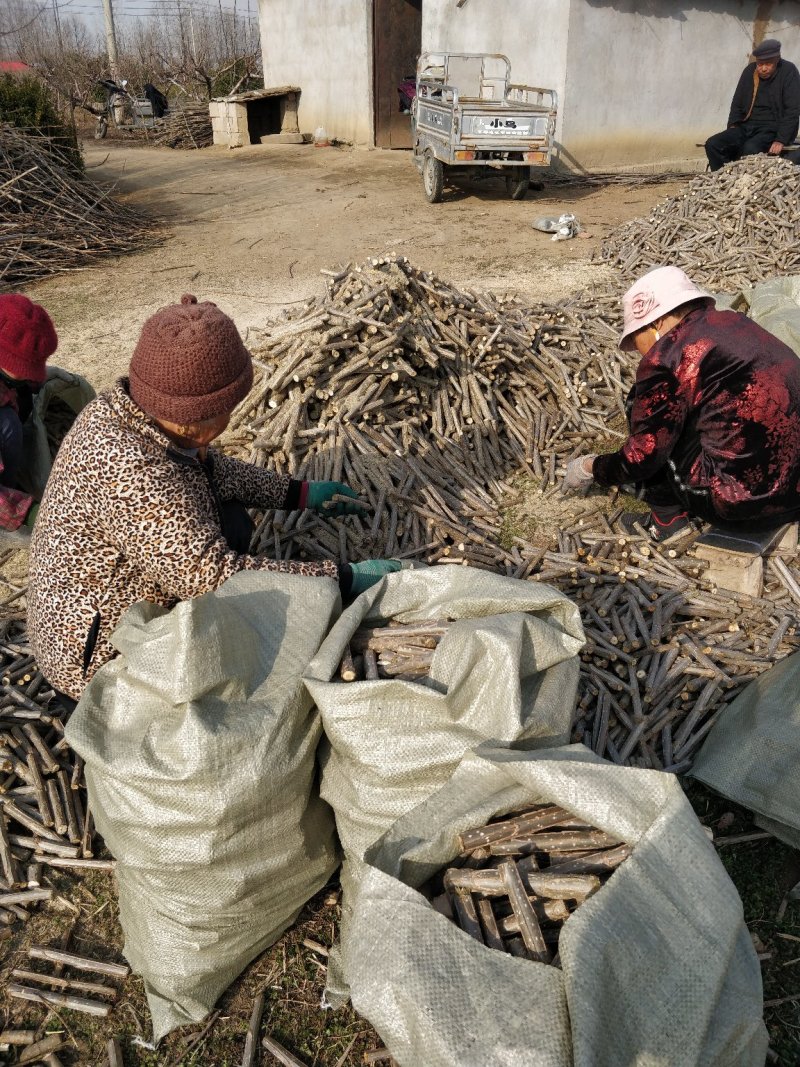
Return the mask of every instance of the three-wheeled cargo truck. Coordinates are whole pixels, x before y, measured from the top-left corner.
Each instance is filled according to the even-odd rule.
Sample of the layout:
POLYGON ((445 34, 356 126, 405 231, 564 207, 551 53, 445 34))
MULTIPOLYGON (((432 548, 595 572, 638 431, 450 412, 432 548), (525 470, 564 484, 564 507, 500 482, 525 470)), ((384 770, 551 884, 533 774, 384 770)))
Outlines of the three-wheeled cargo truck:
POLYGON ((514 199, 523 199, 528 189, 532 168, 549 166, 553 149, 557 110, 557 94, 555 90, 511 83, 510 62, 504 54, 425 52, 419 58, 416 76, 416 94, 412 112, 414 161, 421 173, 426 197, 432 204, 441 201, 446 178, 458 168, 484 174, 487 168, 504 172, 507 192, 514 199))

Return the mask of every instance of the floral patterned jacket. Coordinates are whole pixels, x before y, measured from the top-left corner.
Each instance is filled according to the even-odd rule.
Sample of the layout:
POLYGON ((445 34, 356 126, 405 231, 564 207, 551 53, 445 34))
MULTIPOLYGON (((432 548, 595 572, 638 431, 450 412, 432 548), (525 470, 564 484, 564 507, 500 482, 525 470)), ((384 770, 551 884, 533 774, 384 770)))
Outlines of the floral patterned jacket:
POLYGON ((142 599, 166 607, 213 590, 242 569, 278 570, 337 579, 339 569, 332 563, 276 562, 265 557, 236 554, 222 536, 218 501, 233 500, 264 509, 282 508, 298 496, 300 483, 210 450, 205 463, 177 451, 165 435, 130 398, 125 378, 83 409, 58 452, 35 525, 31 548, 28 624, 29 636, 40 668, 53 687, 77 700, 94 672, 117 653, 108 639, 126 609, 142 599))
POLYGON ((787 346, 743 314, 711 308, 693 310, 651 348, 638 365, 632 399, 630 436, 618 452, 596 457, 593 466, 594 479, 601 484, 648 483, 670 461, 688 492, 705 491, 717 517, 731 521, 796 519, 800 513, 800 358, 787 346))

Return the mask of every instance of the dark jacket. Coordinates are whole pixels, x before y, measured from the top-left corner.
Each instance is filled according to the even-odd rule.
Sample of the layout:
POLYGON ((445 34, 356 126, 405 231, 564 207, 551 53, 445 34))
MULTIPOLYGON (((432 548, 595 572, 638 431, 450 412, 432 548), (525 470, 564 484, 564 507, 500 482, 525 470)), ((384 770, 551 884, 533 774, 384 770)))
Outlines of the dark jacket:
POLYGON ((775 524, 800 512, 800 360, 790 348, 742 314, 706 307, 693 311, 651 348, 637 367, 629 438, 618 452, 596 457, 593 467, 594 480, 603 485, 651 482, 674 457, 691 457, 676 464, 681 481, 692 490, 705 490, 714 512, 721 519, 732 521, 775 519, 775 524))
MULTIPOLYGON (((785 145, 791 143, 797 134, 800 115, 800 73, 793 63, 780 59, 773 78, 759 81, 756 103, 760 115, 754 114, 749 121, 774 130, 774 139, 785 145), (765 110, 770 117, 765 122, 764 115, 765 110)), ((728 122, 729 127, 743 122, 750 109, 753 93, 753 81, 756 64, 751 62, 743 71, 733 97, 728 122)))

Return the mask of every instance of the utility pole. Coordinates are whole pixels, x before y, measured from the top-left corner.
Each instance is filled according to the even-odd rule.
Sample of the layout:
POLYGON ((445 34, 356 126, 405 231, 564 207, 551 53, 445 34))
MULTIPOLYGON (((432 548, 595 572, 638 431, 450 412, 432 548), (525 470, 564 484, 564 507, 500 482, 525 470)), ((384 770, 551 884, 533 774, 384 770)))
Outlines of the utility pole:
POLYGON ((103 6, 106 40, 110 71, 111 76, 114 81, 118 81, 119 76, 118 69, 117 49, 113 17, 112 0, 103 0, 103 6))

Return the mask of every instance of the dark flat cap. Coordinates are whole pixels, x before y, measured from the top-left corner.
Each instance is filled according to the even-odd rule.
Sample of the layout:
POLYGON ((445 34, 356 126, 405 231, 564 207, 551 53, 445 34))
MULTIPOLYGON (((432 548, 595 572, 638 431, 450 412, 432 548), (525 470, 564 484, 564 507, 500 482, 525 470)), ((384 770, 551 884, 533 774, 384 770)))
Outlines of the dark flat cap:
POLYGON ((752 49, 752 56, 757 60, 767 60, 780 57, 781 49, 781 45, 779 41, 775 39, 766 39, 752 49))

